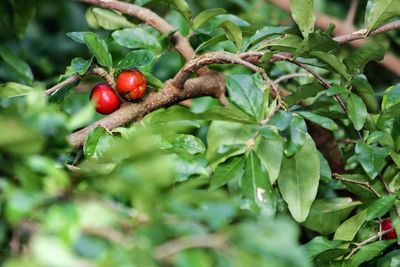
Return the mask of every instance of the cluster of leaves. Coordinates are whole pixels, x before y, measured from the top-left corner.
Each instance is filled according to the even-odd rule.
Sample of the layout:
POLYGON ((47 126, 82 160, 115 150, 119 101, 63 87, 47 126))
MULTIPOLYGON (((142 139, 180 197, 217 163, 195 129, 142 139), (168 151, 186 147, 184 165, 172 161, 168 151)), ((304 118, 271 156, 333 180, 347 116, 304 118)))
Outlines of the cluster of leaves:
MULTIPOLYGON (((368 61, 383 59, 386 48, 373 38, 363 46, 339 57, 339 45, 331 38, 332 28, 326 32, 314 29, 315 19, 313 1, 291 0, 293 17, 297 26, 265 26, 257 30, 245 19, 220 8, 207 9, 192 17, 190 6, 184 0, 160 1, 173 9, 165 16, 184 34, 188 35, 197 53, 223 50, 236 53, 255 51, 262 53, 261 64, 274 76, 305 71, 289 62, 281 62, 272 66, 266 63, 275 53, 288 52, 297 60, 326 77, 331 85, 329 90, 309 75, 283 84, 289 92, 281 109, 275 113, 278 101, 271 97, 267 86, 259 73, 253 74, 239 66, 221 66, 215 68, 225 73, 229 105, 224 108, 217 100, 206 97, 193 100, 190 108, 177 105, 150 113, 139 122, 109 131, 98 127, 90 133, 82 149, 71 148, 65 140, 68 134, 98 119, 87 100, 87 94, 74 91, 76 84, 67 85, 49 97, 43 94, 43 83, 35 82, 29 65, 5 46, 0 46, 0 57, 16 79, 1 85, 0 97, 0 260, 6 267, 33 266, 310 266, 395 266, 400 256, 396 240, 380 240, 379 218, 389 217, 400 234, 398 189, 400 180, 400 84, 391 86, 382 93, 381 107, 375 108, 376 91, 363 73, 368 61), (336 141, 346 174, 332 173, 329 160, 317 148, 318 136, 310 136, 309 125, 324 128, 336 141), (335 99, 343 100, 344 109, 335 99)), ((90 6, 85 16, 89 25, 97 30, 66 33, 73 41, 86 46, 90 55, 73 58, 60 81, 77 74, 83 77, 95 63, 116 74, 123 69, 138 68, 145 74, 152 91, 162 88, 164 73, 158 69, 182 64, 181 60, 169 54, 172 34, 162 35, 149 26, 134 21, 113 10, 90 6)), ((399 0, 371 1, 367 4, 365 24, 368 32, 399 15, 399 0)), ((8 12, 16 29, 22 29, 19 14, 27 21, 30 17, 17 10, 18 2, 9 0, 0 5, 15 8, 8 12)), ((153 1, 135 1, 140 6, 153 1)))

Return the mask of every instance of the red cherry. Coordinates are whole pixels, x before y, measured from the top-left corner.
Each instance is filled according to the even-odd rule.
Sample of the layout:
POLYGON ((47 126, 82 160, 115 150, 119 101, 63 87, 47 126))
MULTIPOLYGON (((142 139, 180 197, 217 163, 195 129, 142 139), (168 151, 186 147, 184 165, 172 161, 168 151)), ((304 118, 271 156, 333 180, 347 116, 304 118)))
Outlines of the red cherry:
POLYGON ((116 82, 116 86, 117 90, 121 96, 127 100, 132 100, 139 99, 145 93, 147 84, 144 75, 139 71, 135 69, 127 70, 121 72, 118 76, 116 82))
POLYGON ((92 90, 90 95, 90 99, 95 105, 96 112, 106 115, 111 113, 118 109, 120 107, 121 101, 118 96, 116 92, 111 88, 111 86, 105 83, 102 83, 95 85, 92 90))
POLYGON ((382 238, 385 239, 397 239, 397 235, 394 228, 393 227, 392 221, 389 219, 384 219, 381 224, 382 228, 383 231, 392 229, 392 230, 385 234, 384 234, 382 238))

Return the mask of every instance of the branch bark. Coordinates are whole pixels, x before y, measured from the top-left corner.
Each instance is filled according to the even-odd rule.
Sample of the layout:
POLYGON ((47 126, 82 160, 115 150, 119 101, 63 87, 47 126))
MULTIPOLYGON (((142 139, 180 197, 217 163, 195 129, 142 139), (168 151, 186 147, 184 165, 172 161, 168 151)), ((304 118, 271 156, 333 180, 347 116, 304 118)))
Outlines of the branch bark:
POLYGON ((223 74, 214 72, 210 72, 200 77, 188 80, 185 83, 183 89, 178 89, 169 81, 164 89, 157 92, 152 92, 139 102, 135 103, 128 103, 124 105, 118 110, 83 129, 73 133, 67 138, 71 145, 76 146, 81 146, 85 141, 89 132, 98 127, 103 127, 107 129, 112 129, 138 120, 148 113, 163 107, 167 107, 184 100, 204 96, 210 96, 218 98, 220 95, 225 93, 225 79, 223 74))

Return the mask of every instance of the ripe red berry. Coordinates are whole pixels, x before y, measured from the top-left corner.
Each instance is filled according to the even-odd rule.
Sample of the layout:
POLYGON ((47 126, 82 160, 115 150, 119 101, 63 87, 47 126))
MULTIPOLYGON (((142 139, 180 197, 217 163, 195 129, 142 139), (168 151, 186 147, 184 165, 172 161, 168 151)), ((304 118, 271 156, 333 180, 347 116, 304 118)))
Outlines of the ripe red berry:
POLYGON ((383 231, 388 230, 392 229, 392 230, 382 236, 383 239, 397 239, 397 235, 394 228, 393 227, 392 221, 390 219, 386 219, 381 222, 382 230, 383 231))
POLYGON ((132 100, 139 99, 145 93, 147 84, 144 75, 139 71, 135 69, 127 70, 121 72, 118 76, 116 82, 116 87, 118 92, 121 96, 127 100, 132 100))
POLYGON ((90 100, 94 103, 96 111, 99 113, 106 115, 111 113, 118 109, 120 107, 121 101, 118 96, 116 92, 111 88, 111 86, 105 83, 102 83, 95 85, 92 90, 90 96, 90 100))

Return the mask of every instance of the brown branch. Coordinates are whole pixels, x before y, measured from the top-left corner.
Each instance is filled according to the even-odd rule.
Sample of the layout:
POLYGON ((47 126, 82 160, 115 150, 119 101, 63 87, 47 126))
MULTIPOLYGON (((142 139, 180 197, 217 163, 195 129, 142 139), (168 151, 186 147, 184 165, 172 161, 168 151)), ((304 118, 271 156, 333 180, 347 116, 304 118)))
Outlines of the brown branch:
POLYGON ((275 84, 278 84, 284 81, 290 80, 294 78, 306 77, 310 77, 310 75, 306 73, 293 73, 289 74, 283 75, 276 79, 274 81, 275 84))
POLYGON ((361 181, 349 179, 344 177, 339 174, 335 173, 333 173, 333 178, 340 181, 356 184, 360 185, 368 189, 378 197, 378 198, 382 196, 376 191, 376 190, 370 183, 370 182, 361 181))
POLYGON ((113 9, 127 15, 135 17, 148 24, 160 32, 164 34, 168 34, 172 32, 175 32, 172 37, 172 41, 177 51, 187 60, 192 59, 194 55, 194 51, 190 44, 188 40, 179 33, 174 27, 161 17, 157 14, 149 9, 139 6, 132 4, 119 1, 111 0, 76 0, 78 1, 109 9, 113 9))
POLYGON ((48 89, 44 91, 45 94, 49 96, 53 94, 65 86, 69 84, 75 83, 81 79, 81 76, 77 74, 74 75, 59 83, 48 89))
POLYGON ((219 73, 211 72, 200 77, 192 79, 186 81, 182 91, 174 86, 168 81, 165 88, 157 92, 152 92, 139 102, 126 104, 116 111, 83 129, 72 134, 67 138, 71 144, 75 146, 81 146, 85 141, 88 134, 96 127, 103 127, 107 129, 112 129, 138 120, 148 113, 163 107, 167 107, 184 100, 204 96, 212 96, 218 98, 220 95, 225 93, 225 79, 223 75, 219 73))
POLYGON ((218 249, 222 248, 226 246, 226 239, 224 236, 215 234, 213 235, 198 235, 182 237, 174 240, 169 241, 155 248, 154 254, 156 259, 161 260, 173 255, 183 250, 194 248, 214 248, 218 249))
MULTIPOLYGON (((315 23, 317 27, 326 30, 328 29, 331 23, 335 24, 335 29, 333 35, 338 37, 340 42, 340 38, 345 38, 342 36, 346 36, 357 31, 353 25, 348 25, 340 20, 334 17, 316 12, 316 21, 315 23)), ((397 56, 392 53, 387 53, 382 61, 378 62, 381 64, 387 69, 396 75, 400 77, 400 61, 397 56)), ((290 0, 265 0, 275 5, 288 12, 290 12, 290 0)), ((358 47, 362 46, 365 42, 364 40, 366 36, 363 37, 357 34, 357 38, 352 38, 345 42, 351 42, 350 44, 353 46, 358 47)), ((390 30, 384 28, 379 31, 379 29, 386 25, 384 25, 373 31, 375 34, 390 30)), ((397 27, 391 29, 399 29, 397 27)), ((373 33, 371 31, 370 35, 373 33)))

